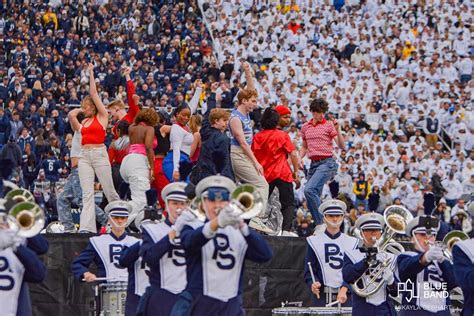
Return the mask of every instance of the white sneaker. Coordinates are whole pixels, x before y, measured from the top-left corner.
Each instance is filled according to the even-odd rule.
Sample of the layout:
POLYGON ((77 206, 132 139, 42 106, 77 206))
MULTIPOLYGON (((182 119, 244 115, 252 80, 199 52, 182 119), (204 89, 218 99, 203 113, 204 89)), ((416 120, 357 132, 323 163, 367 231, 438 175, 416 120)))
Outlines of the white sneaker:
POLYGON ((275 232, 267 226, 265 224, 262 219, 258 217, 255 217, 250 220, 249 227, 253 228, 254 229, 270 235, 273 234, 275 234, 275 232))
POLYGON ((289 231, 285 231, 283 229, 278 235, 278 236, 287 237, 297 237, 299 236, 295 233, 289 231))

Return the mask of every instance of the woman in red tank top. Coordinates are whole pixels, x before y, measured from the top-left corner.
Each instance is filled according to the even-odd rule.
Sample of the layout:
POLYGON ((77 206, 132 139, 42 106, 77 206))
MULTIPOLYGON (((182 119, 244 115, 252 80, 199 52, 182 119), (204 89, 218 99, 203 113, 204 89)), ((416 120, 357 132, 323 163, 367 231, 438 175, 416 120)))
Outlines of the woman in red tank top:
POLYGON ((83 190, 83 207, 80 219, 80 232, 85 232, 96 233, 94 185, 96 175, 102 187, 103 191, 109 202, 120 199, 114 188, 112 177, 111 168, 105 144, 104 143, 108 121, 108 113, 98 94, 94 78, 94 67, 91 63, 87 67, 90 79, 90 95, 85 97, 81 103, 81 110, 86 117, 81 125, 77 119, 77 114, 81 111, 71 111, 69 115, 70 122, 75 130, 80 130, 82 137, 82 145, 81 156, 79 159, 78 170, 81 186, 83 190))

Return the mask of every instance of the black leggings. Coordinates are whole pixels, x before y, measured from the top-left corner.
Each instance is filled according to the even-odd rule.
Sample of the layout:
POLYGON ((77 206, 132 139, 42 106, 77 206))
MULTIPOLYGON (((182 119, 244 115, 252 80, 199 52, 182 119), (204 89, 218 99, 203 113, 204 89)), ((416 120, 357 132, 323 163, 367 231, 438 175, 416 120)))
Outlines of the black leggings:
POLYGON ((293 187, 293 183, 284 181, 280 179, 277 179, 269 183, 269 197, 270 197, 275 187, 277 187, 279 191, 279 198, 281 205, 281 210, 283 217, 282 230, 289 231, 291 230, 292 222, 294 215, 295 203, 293 187))

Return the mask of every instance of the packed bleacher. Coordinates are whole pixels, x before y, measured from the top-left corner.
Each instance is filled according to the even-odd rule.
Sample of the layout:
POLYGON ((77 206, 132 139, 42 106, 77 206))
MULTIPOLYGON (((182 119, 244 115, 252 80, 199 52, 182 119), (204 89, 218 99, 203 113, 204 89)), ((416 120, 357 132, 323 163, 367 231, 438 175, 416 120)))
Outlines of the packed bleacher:
MULTIPOLYGON (((37 197, 48 211, 51 221, 57 216, 56 195, 50 184, 64 182, 71 171, 69 157, 73 134, 67 114, 79 105, 89 91, 88 63, 92 63, 99 94, 104 105, 118 99, 127 103, 127 83, 123 69, 129 67, 139 106, 155 108, 169 122, 174 109, 190 102, 199 87, 193 83, 201 79, 204 87, 199 95, 198 112, 205 113, 211 101, 217 107, 233 109, 239 87, 248 84, 243 61, 249 61, 258 94, 258 108, 251 114, 254 131, 261 130, 260 119, 265 108, 283 104, 291 110, 291 124, 285 129, 298 150, 302 144, 301 128, 311 117, 309 106, 313 98, 324 98, 329 104, 328 119, 337 119, 345 137, 346 148, 337 150, 338 173, 323 189, 323 198, 341 196, 349 202, 348 220, 353 224, 359 215, 369 211, 382 212, 388 205, 401 204, 415 214, 435 214, 452 228, 472 232, 472 215, 467 208, 474 192, 474 133, 473 96, 472 4, 444 1, 425 2, 409 1, 348 1, 341 7, 322 1, 158 1, 153 4, 147 2, 105 1, 63 5, 59 0, 44 4, 24 4, 1 8, 0 29, 2 67, 0 71, 0 133, 1 157, 14 170, 9 179, 23 187, 38 192, 37 197)), ((298 174, 302 185, 296 186, 293 231, 304 237, 311 234, 315 226, 304 196, 305 180, 311 161, 306 157, 298 174)), ((110 123, 105 144, 109 146, 113 140, 110 123)), ((270 211, 270 222, 278 216, 270 211)))

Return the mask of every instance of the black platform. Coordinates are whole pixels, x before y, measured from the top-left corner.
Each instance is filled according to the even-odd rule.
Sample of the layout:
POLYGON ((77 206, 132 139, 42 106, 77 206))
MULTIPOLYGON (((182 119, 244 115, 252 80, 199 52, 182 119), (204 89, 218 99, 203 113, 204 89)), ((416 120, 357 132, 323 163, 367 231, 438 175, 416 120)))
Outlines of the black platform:
MULTIPOLYGON (((265 237, 273 251, 273 259, 268 263, 262 265, 247 261, 245 265, 243 302, 247 315, 271 315, 272 308, 281 307, 281 302, 290 301, 303 301, 304 306, 310 306, 310 292, 303 280, 304 260, 306 252, 306 242, 304 238, 279 237, 265 237)), ((45 235, 50 243, 50 251, 43 259, 48 268, 47 278, 41 285, 30 285, 34 315, 65 315, 69 316, 82 315, 92 315, 94 298, 93 285, 82 283, 75 280, 70 270, 70 262, 86 247, 89 236, 77 234, 68 235, 45 235)))

